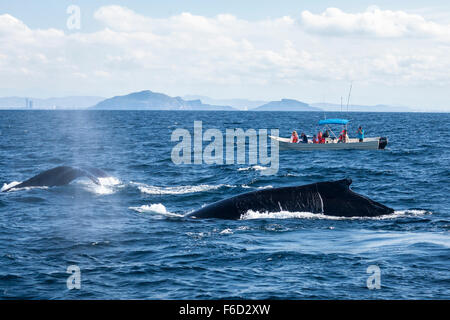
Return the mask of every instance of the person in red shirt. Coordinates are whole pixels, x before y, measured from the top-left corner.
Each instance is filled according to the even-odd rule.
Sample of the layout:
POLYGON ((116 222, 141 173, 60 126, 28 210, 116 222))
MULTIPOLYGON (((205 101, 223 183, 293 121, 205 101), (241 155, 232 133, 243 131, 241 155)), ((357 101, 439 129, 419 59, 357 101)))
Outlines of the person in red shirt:
POLYGON ((315 134, 313 137, 313 142, 314 144, 318 144, 319 142, 319 140, 317 136, 315 134))
POLYGON ((324 139, 321 131, 320 130, 317 137, 318 139, 318 143, 325 143, 325 139, 324 139))
POLYGON ((347 143, 349 139, 347 132, 346 128, 345 130, 344 128, 339 137, 339 141, 337 142, 340 142, 347 143))
POLYGON ((293 131, 292 134, 291 139, 291 143, 298 143, 298 135, 296 131, 293 131))

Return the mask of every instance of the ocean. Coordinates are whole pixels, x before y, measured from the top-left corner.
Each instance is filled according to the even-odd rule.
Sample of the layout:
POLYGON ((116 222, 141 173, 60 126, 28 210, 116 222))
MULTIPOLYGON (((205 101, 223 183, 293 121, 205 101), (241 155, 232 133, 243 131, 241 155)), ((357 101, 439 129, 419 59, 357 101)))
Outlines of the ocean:
POLYGON ((312 134, 318 130, 317 122, 325 116, 320 112, 96 111, 0 111, 0 187, 23 181, 47 169, 63 165, 97 167, 112 175, 99 186, 83 177, 65 186, 42 188, 26 188, 0 193, 0 299, 450 299, 450 144, 447 133, 450 122, 450 114, 424 113, 326 113, 326 118, 345 117, 350 119, 350 137, 355 136, 358 125, 364 126, 366 137, 387 135, 389 142, 385 150, 369 151, 280 151, 278 173, 265 176, 263 164, 173 164, 171 157, 172 147, 171 134, 177 127, 193 131, 194 121, 202 121, 204 129, 215 128, 223 132, 228 128, 279 129, 280 135, 288 137, 293 130, 312 134), (187 219, 184 215, 210 203, 242 193, 265 188, 299 185, 351 177, 353 190, 395 209, 394 215, 375 218, 339 218, 301 212, 251 213, 236 221, 187 219), (71 288, 67 283, 74 265, 78 270, 79 287, 71 288), (376 270, 379 289, 367 286, 375 274, 370 270, 376 270))

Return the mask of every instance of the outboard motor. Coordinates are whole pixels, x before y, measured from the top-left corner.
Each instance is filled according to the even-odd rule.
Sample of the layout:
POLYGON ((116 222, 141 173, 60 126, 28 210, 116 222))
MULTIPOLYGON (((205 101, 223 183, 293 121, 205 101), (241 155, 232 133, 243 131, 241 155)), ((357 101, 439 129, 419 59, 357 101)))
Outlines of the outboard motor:
POLYGON ((379 142, 378 149, 384 149, 386 146, 388 142, 387 137, 380 137, 379 142))

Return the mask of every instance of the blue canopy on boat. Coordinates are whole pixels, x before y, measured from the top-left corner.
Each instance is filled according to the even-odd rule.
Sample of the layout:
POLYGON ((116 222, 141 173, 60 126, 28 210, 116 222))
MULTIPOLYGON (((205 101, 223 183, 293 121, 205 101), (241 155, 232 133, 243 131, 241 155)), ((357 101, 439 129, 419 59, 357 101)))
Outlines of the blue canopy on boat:
POLYGON ((319 121, 319 125, 334 124, 340 124, 345 125, 350 121, 346 119, 324 119, 319 121))

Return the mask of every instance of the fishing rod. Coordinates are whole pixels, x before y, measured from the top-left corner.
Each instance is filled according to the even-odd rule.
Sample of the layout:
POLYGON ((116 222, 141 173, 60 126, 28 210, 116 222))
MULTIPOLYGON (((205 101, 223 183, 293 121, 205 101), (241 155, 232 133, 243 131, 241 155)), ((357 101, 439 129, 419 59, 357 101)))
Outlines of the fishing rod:
POLYGON ((352 89, 352 81, 351 83, 348 96, 347 103, 347 116, 348 118, 349 103, 350 98, 352 89))

